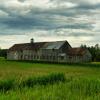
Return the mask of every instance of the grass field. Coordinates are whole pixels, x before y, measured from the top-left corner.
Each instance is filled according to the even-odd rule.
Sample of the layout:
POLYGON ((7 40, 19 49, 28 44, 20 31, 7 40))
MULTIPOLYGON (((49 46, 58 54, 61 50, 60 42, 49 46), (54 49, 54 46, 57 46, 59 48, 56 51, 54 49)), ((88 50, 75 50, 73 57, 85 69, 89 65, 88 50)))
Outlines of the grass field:
MULTIPOLYGON (((100 63, 94 62, 95 63, 79 64, 47 64, 41 63, 25 62, 7 61, 6 60, 2 58, 1 60, 0 58, 0 90, 1 88, 0 95, 0 100, 100 100, 100 63), (66 81, 53 82, 53 84, 45 84, 47 85, 41 84, 35 84, 35 85, 31 87, 27 87, 27 86, 19 88, 17 86, 21 81, 26 80, 30 78, 35 78, 39 77, 42 78, 38 82, 42 81, 47 83, 48 79, 50 80, 48 77, 51 77, 50 75, 55 74, 55 75, 61 73, 65 76, 66 80, 66 81), (14 82, 15 87, 16 87, 18 88, 7 89, 9 90, 5 91, 5 86, 12 86, 12 82, 15 81, 18 83, 16 84, 14 82), (43 79, 45 78, 46 80, 43 79), (47 77, 45 76, 49 76, 47 77)), ((53 76, 57 78, 51 79, 52 82, 55 79, 60 80, 55 76, 53 76)))

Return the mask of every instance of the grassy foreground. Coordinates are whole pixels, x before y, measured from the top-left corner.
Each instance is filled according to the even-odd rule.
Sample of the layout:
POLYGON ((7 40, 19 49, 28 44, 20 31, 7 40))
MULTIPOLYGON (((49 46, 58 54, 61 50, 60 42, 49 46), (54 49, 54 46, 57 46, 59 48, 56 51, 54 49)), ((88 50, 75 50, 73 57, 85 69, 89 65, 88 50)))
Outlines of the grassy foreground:
POLYGON ((47 64, 22 62, 11 61, 7 61, 3 59, 0 59, 0 84, 1 88, 0 95, 0 100, 100 100, 100 63, 96 63, 96 62, 88 64, 47 64), (25 86, 20 88, 17 86, 21 83, 25 82, 25 86), (11 87, 11 88, 6 90, 5 86, 6 88, 11 87), (33 86, 34 81, 36 84, 33 86), (32 86, 30 86, 30 83, 32 83, 32 86), (17 83, 17 84, 13 82, 16 81, 17 83), (12 88, 13 86, 17 88, 12 88))

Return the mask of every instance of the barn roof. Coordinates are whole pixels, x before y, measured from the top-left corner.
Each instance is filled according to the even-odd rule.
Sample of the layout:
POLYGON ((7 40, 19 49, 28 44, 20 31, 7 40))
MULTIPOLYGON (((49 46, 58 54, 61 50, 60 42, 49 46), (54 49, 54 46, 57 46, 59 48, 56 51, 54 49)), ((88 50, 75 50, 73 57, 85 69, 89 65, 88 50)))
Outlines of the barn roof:
POLYGON ((36 50, 41 48, 46 42, 38 42, 36 43, 30 43, 18 44, 13 45, 9 50, 11 51, 15 51, 18 50, 16 51, 23 50, 36 50))
POLYGON ((37 50, 41 48, 46 49, 58 49, 67 41, 57 41, 53 42, 38 42, 30 43, 16 44, 12 46, 9 50, 10 51, 15 51, 18 50, 16 51, 25 50, 37 50))
POLYGON ((83 56, 86 52, 87 49, 83 48, 70 48, 67 53, 69 56, 83 56))
POLYGON ((54 42, 48 42, 42 47, 45 49, 58 49, 66 42, 64 41, 56 41, 54 42))

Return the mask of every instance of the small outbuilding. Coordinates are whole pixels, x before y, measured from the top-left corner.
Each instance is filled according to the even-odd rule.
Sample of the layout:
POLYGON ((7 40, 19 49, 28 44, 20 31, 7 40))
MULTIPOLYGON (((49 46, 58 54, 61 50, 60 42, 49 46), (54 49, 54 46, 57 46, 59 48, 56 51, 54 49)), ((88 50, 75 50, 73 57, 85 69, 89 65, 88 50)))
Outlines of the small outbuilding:
POLYGON ((84 48, 70 48, 67 53, 67 56, 68 62, 73 62, 77 63, 78 62, 90 62, 92 60, 92 56, 88 49, 84 48))

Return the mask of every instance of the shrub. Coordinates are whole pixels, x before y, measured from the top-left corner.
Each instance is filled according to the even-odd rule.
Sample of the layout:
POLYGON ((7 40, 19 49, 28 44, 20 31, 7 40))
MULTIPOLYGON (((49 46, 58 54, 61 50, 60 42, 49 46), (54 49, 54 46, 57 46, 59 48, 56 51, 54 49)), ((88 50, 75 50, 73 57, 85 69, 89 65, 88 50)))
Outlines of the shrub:
POLYGON ((14 81, 15 83, 14 79, 9 79, 5 80, 1 80, 0 83, 0 91, 7 91, 14 88, 15 84, 14 81))
POLYGON ((64 82, 65 80, 65 75, 63 73, 59 73, 55 74, 53 73, 51 74, 46 76, 34 77, 30 77, 26 79, 20 81, 19 79, 19 82, 16 78, 12 79, 1 80, 0 83, 0 91, 7 91, 11 89, 15 89, 20 88, 20 89, 24 87, 33 87, 35 85, 42 85, 53 84, 57 82, 64 82))
POLYGON ((20 85, 21 87, 25 86, 32 87, 35 85, 42 85, 53 84, 57 82, 64 82, 65 80, 65 75, 62 73, 58 73, 56 74, 52 73, 52 74, 45 76, 37 77, 33 78, 35 77, 31 78, 33 77, 27 79, 23 81, 22 82, 20 85))

